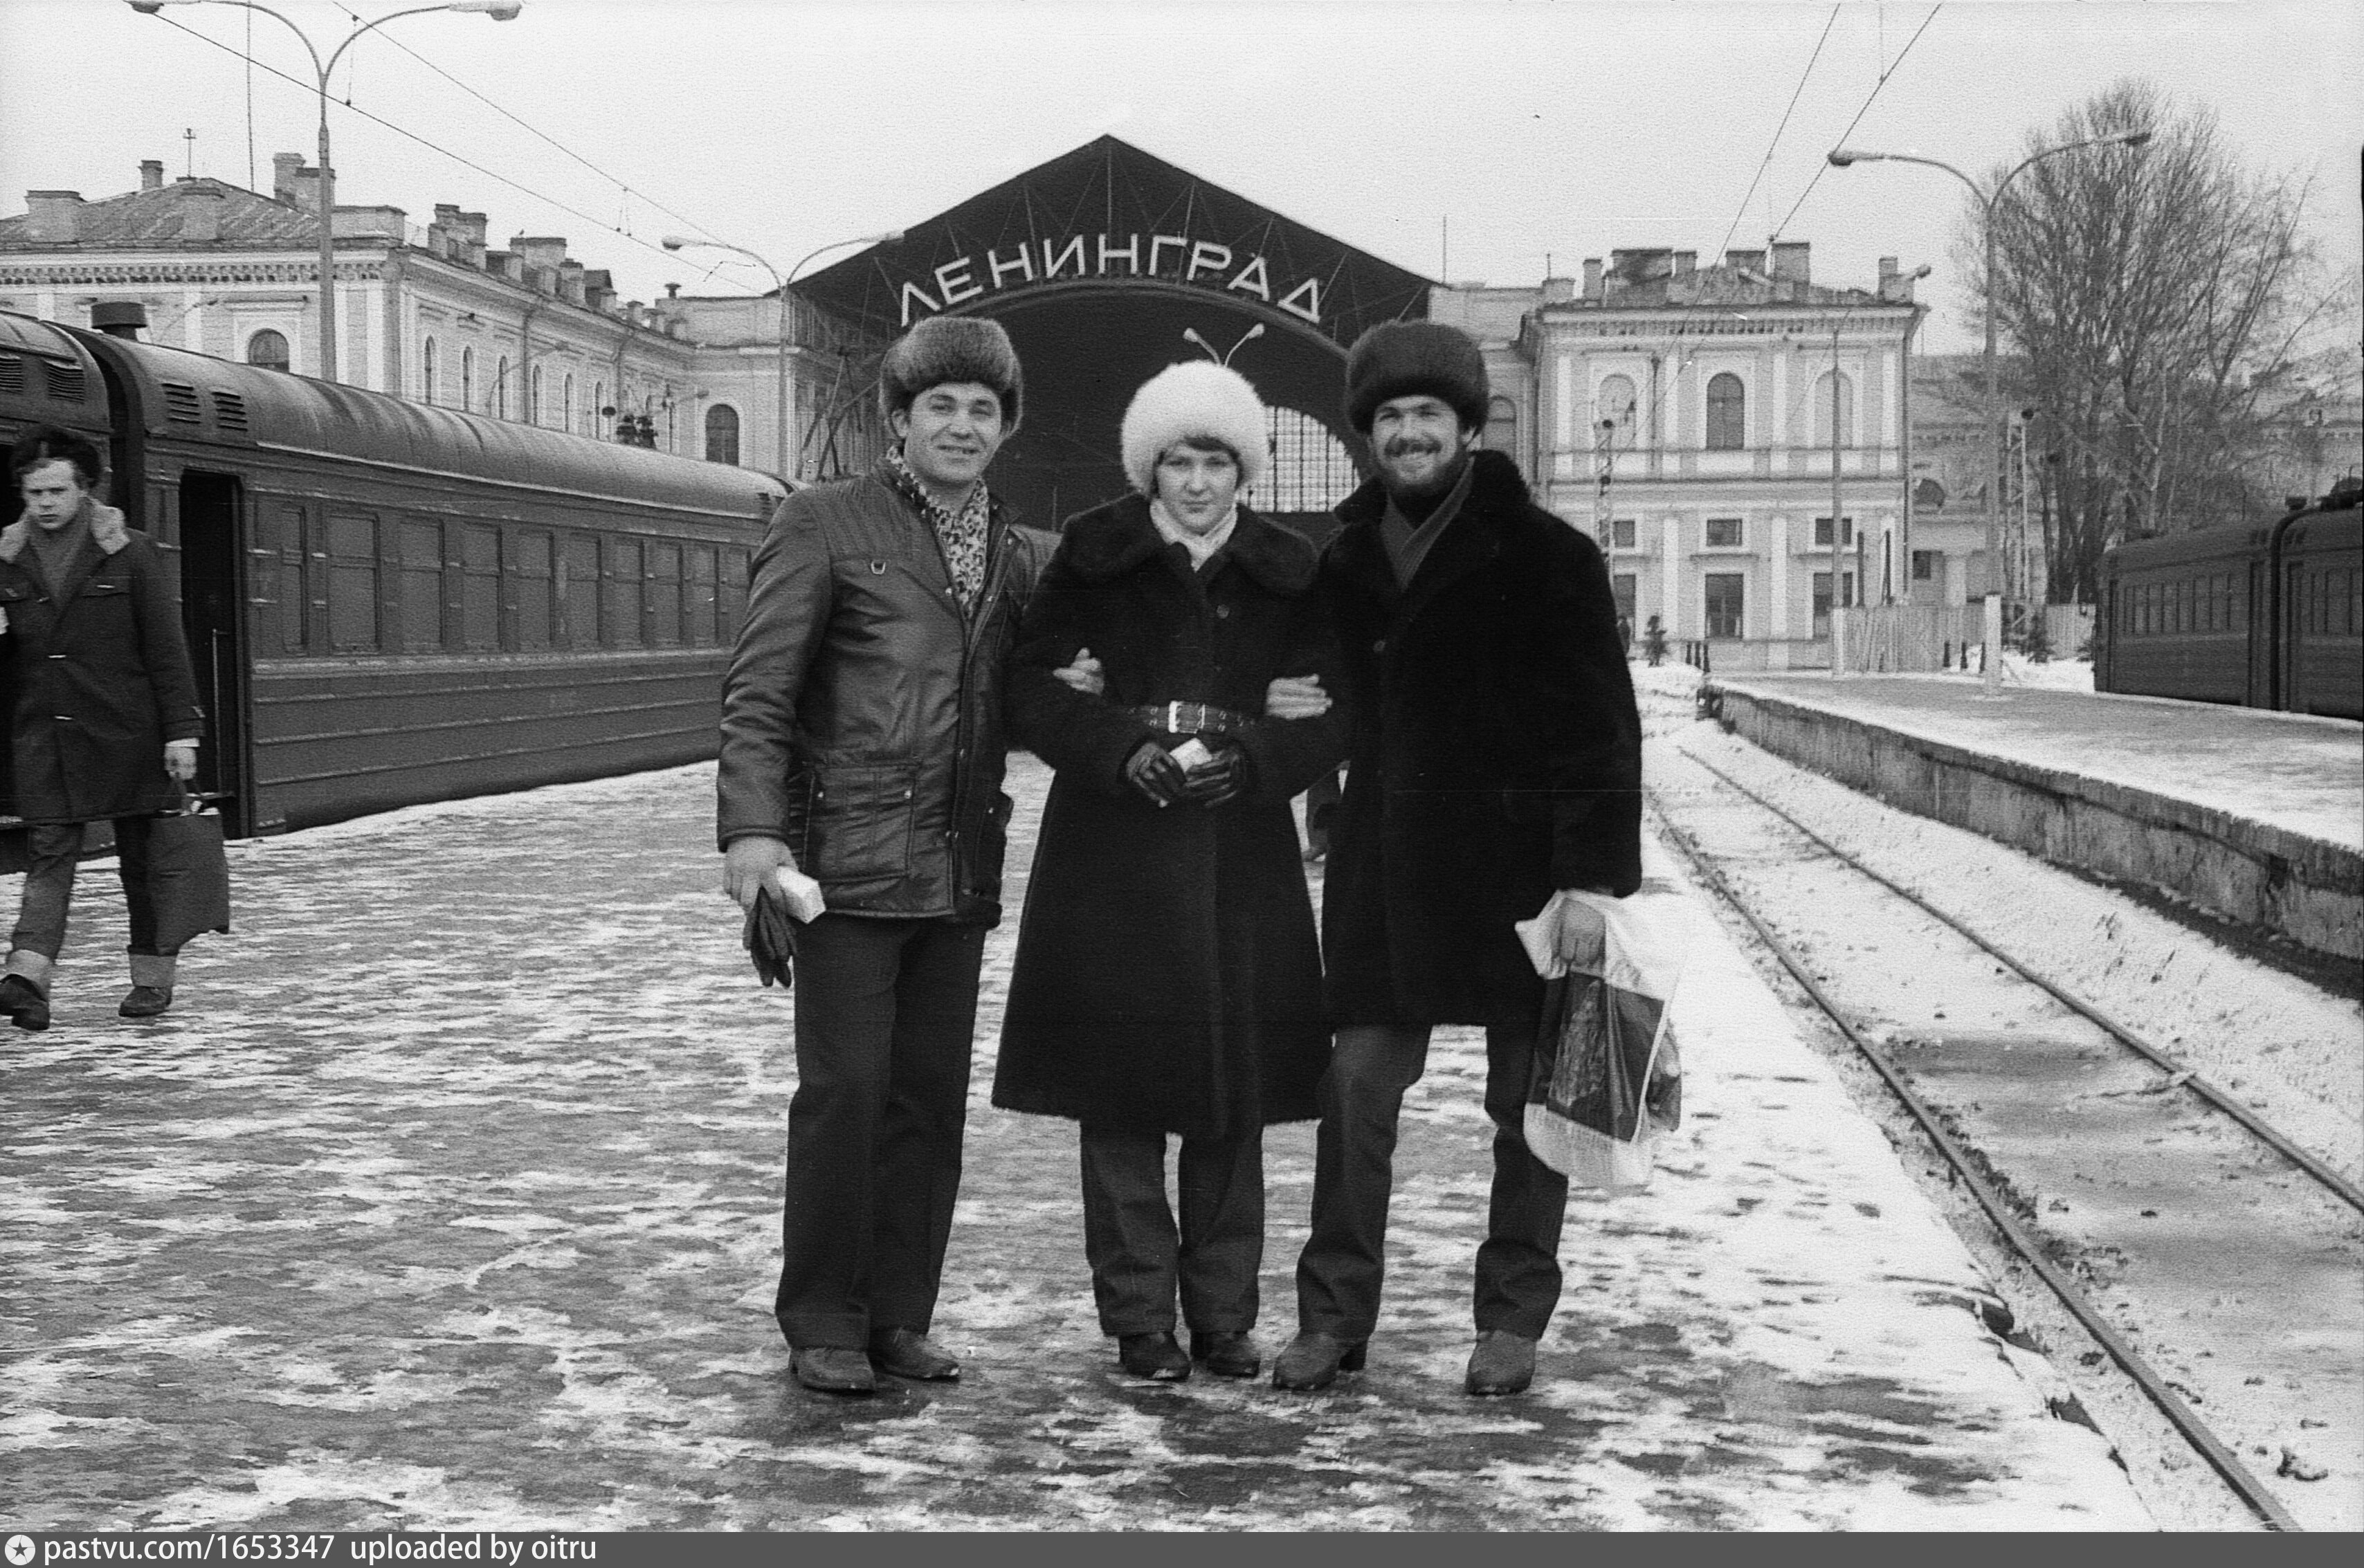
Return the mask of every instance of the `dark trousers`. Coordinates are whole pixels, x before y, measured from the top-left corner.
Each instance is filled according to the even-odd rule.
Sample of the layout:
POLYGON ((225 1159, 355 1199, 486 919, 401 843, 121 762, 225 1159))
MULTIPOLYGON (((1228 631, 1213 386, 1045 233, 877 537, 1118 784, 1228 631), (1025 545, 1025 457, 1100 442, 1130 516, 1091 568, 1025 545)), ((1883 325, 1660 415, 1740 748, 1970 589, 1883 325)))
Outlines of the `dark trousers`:
MULTIPOLYGON (((1399 1118, 1403 1095, 1423 1073, 1430 1032, 1426 1027, 1379 1026, 1342 1028, 1320 1092, 1321 1111, 1310 1233, 1297 1270, 1300 1329, 1355 1342, 1369 1337, 1377 1324, 1384 1273, 1385 1241, 1399 1118)), ((1538 1340, 1558 1298, 1562 1275, 1556 1256, 1567 1193, 1566 1179, 1539 1162, 1524 1144, 1522 1127, 1535 1029, 1533 1022, 1489 1028, 1485 1108, 1494 1125, 1492 1184, 1487 1235, 1477 1257, 1474 1304, 1478 1331, 1506 1330, 1538 1340)))
POLYGON ((775 1312, 791 1346, 862 1348, 875 1332, 902 1327, 925 1333, 932 1318, 959 1179, 974 1026, 986 929, 978 925, 826 914, 798 930, 795 989, 797 1086, 790 1103, 781 1273, 775 1312))
MULTIPOLYGON (((84 844, 86 824, 35 822, 27 827, 28 868, 18 918, 11 940, 11 949, 31 951, 55 961, 62 947, 78 862, 84 844)), ((150 892, 147 852, 151 817, 139 816, 112 819, 118 855, 118 871, 128 911, 130 953, 156 955, 156 921, 150 892)))
POLYGON ((1085 1125, 1079 1138, 1087 1251, 1101 1329, 1110 1337, 1173 1330, 1178 1288, 1182 1321, 1198 1332, 1243 1332, 1254 1326, 1265 1226, 1261 1129, 1227 1140, 1182 1138, 1176 1165, 1181 1218, 1178 1229, 1166 1197, 1164 1132, 1085 1125))

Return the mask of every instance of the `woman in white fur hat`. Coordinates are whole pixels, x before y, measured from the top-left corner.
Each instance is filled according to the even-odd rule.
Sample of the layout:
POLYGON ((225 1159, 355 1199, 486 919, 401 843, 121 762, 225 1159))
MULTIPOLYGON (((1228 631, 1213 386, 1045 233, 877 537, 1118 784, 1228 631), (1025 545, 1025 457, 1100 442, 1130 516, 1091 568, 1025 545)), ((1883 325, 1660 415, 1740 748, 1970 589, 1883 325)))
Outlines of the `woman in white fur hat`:
POLYGON ((1031 601, 1009 675, 1009 733, 1056 770, 1031 877, 993 1090, 996 1106, 1079 1121, 1086 1241, 1100 1321, 1130 1373, 1178 1381, 1199 1362, 1219 1375, 1252 1378, 1260 1367, 1253 1338, 1263 1239, 1262 1128, 1311 1118, 1330 1048, 1318 944, 1289 800, 1338 765, 1345 733, 1342 708, 1307 719, 1266 717, 1264 694, 1277 677, 1330 677, 1334 646, 1308 542, 1237 504, 1268 461, 1265 408, 1247 381, 1228 368, 1203 361, 1170 366, 1139 389, 1121 424, 1123 464, 1137 494, 1073 517, 1031 601), (1102 663, 1102 691, 1076 690, 1054 673, 1088 650, 1102 663), (1164 1149, 1178 1134, 1179 1225, 1166 1205, 1164 1149), (1191 1351, 1176 1343, 1177 1299, 1191 1351))

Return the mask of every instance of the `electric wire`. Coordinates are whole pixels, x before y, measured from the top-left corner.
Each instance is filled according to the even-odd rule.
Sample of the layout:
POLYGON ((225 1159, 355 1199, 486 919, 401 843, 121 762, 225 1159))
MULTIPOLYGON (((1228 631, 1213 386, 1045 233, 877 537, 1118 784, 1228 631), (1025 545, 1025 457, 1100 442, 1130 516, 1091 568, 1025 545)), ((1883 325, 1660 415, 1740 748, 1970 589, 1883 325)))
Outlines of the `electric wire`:
POLYGON ((1653 800, 1653 814, 1709 888, 1750 926, 1766 947, 1897 1097, 2013 1250, 2037 1274, 2100 1346, 2253 1512, 2276 1532, 2300 1532, 2303 1529, 2273 1494, 2167 1384, 2045 1251, 1979 1169, 1977 1161, 1946 1129, 1941 1118, 1837 1007, 1792 950, 1741 899, 1695 838, 1669 818, 1663 806, 1653 800))
MULTIPOLYGON (((1945 7, 1942 0, 1930 12, 1896 56, 1880 72, 1873 87, 1854 117, 1836 139, 1836 144, 1843 146, 1893 74, 1936 17, 1945 7)), ((1831 166, 1824 161, 1817 163, 1814 172, 1797 200, 1768 237, 1768 243, 1783 232, 1831 166)))
POLYGON ((1842 7, 1834 4, 1824 28, 1804 69, 1765 154, 1739 204, 1732 221, 1711 256, 1718 260, 1723 255, 1730 239, 1745 215, 1748 202, 1755 195, 1772 161, 1782 136, 1832 31, 1842 7))

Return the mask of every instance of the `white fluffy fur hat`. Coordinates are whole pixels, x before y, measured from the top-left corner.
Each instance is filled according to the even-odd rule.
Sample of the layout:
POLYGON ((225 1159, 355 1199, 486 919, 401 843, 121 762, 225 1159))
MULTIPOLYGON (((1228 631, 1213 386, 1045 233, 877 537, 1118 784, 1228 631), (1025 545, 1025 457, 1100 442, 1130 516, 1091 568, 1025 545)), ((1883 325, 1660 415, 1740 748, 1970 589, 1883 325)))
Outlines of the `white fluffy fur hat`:
POLYGON ((1265 473, 1269 457, 1266 409, 1252 385, 1235 371, 1204 359, 1175 363, 1151 378, 1137 391, 1121 421, 1121 442, 1124 472, 1134 487, 1144 495, 1153 495, 1155 464, 1167 450, 1186 437, 1217 440, 1233 453, 1241 468, 1241 492, 1250 490, 1265 473))

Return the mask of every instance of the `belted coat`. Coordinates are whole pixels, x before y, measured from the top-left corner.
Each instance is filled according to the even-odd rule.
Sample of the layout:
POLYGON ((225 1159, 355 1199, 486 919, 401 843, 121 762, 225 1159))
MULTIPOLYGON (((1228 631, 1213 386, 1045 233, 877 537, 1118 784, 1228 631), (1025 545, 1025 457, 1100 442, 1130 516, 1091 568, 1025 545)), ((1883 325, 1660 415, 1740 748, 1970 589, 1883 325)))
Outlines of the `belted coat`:
POLYGON ((755 835, 781 838, 833 911, 885 917, 948 917, 966 923, 997 924, 1010 799, 1000 788, 1006 768, 1001 680, 1020 610, 1054 541, 1050 535, 1012 526, 997 501, 992 510, 986 578, 975 606, 965 615, 931 526, 887 480, 875 473, 797 491, 777 507, 753 562, 747 614, 724 681, 718 779, 718 842, 755 835))
POLYGON ((1330 1034, 1321 998, 1321 957, 1289 800, 1336 766, 1344 742, 1344 712, 1291 721, 1262 717, 1266 686, 1277 676, 1315 674, 1334 684, 1335 653, 1310 544, 1243 507, 1223 549, 1202 573, 1156 531, 1145 500, 1134 495, 1073 518, 1031 605, 1008 680, 1011 737, 1055 769, 1028 888, 992 1095, 995 1106, 1102 1125, 1213 1138, 1318 1115, 1314 1091, 1328 1062, 1330 1034), (1236 734, 1250 768, 1247 793, 1225 805, 1156 806, 1124 780, 1123 765, 1143 741, 1183 742, 1134 708, 1174 701, 1205 702, 1247 718, 1236 734), (1069 688, 1052 673, 1087 648, 1103 662, 1106 689, 1097 697, 1069 688))
POLYGON ((170 566, 149 537, 126 526, 118 509, 87 502, 90 544, 55 584, 48 579, 31 539, 34 524, 22 517, 0 530, 0 604, 11 706, 11 813, 28 821, 70 823, 155 814, 177 808, 182 792, 162 768, 165 741, 202 738, 205 728, 170 566))
POLYGON ((1532 503, 1517 467, 1500 453, 1478 450, 1465 500, 1406 585, 1399 586, 1379 531, 1387 495, 1373 480, 1339 506, 1344 525, 1323 555, 1321 582, 1337 626, 1352 730, 1346 788, 1332 824, 1322 914, 1328 999, 1337 1024, 1496 1024, 1528 1018, 1541 1003, 1541 985, 1511 928, 1538 913, 1557 887, 1599 887, 1622 897, 1640 884, 1641 740, 1636 703, 1617 631, 1613 595, 1601 553, 1586 536, 1532 503))

